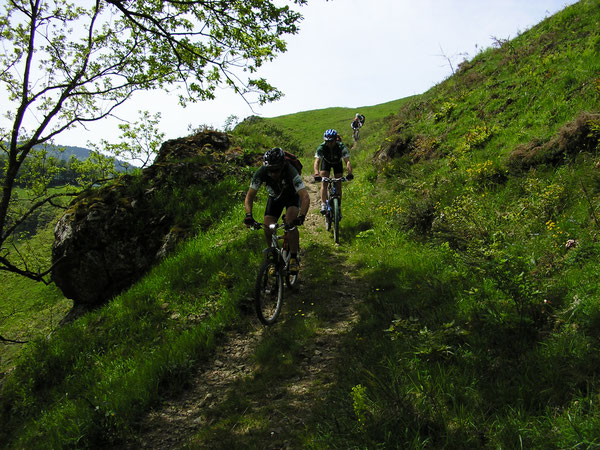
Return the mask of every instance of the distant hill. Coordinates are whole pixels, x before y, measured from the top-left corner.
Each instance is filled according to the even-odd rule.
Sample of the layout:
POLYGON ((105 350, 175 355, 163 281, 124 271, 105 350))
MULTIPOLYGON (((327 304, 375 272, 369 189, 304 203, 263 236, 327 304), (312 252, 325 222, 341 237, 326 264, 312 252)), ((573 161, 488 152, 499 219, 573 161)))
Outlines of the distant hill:
POLYGON ((71 156, 75 156, 78 160, 82 161, 86 160, 89 156, 91 152, 89 149, 75 146, 54 146, 54 149, 49 150, 51 154, 62 160, 70 160, 71 156), (59 150, 59 148, 65 150, 59 150))
MULTIPOLYGON (((67 161, 73 156, 81 161, 85 161, 91 154, 92 150, 76 146, 66 146, 56 145, 54 146, 50 146, 49 153, 54 156, 61 160, 67 161)), ((118 171, 127 171, 127 164, 121 160, 115 159, 115 166, 118 171)))

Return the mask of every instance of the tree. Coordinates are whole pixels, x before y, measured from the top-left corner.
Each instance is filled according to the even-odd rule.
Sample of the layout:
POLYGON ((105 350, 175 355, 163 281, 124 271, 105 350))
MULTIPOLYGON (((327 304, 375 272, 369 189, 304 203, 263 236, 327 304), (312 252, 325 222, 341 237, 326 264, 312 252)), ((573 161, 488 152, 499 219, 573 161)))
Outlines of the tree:
POLYGON ((135 167, 143 168, 153 161, 159 150, 164 138, 165 134, 159 131, 157 127, 160 120, 161 114, 157 113, 151 118, 149 111, 139 111, 139 120, 133 123, 123 123, 118 126, 121 131, 120 142, 116 144, 111 143, 104 139, 101 140, 101 146, 91 145, 96 153, 102 154, 102 152, 111 154, 118 158, 126 158, 124 163, 128 168, 130 162, 136 162, 139 164, 135 167))
POLYGON ((50 193, 46 188, 29 197, 26 206, 14 198, 14 188, 25 161, 36 155, 41 145, 49 143, 63 131, 110 116, 138 90, 177 90, 181 104, 215 98, 215 89, 225 84, 247 100, 255 94, 260 104, 280 98, 281 93, 262 78, 253 78, 261 65, 287 49, 282 35, 297 33, 301 15, 283 3, 302 6, 307 0, 165 0, 157 2, 130 0, 85 0, 57 2, 50 0, 6 0, 0 18, 0 92, 7 92, 8 129, 0 128, 0 149, 7 158, 1 175, 0 212, 0 269, 17 273, 35 280, 46 282, 50 268, 29 267, 15 247, 15 229, 38 208, 75 193, 50 193))
POLYGON ((235 115, 231 114, 233 115, 228 116, 224 124, 224 131, 229 132, 233 130, 238 123, 239 122, 239 118, 235 115))

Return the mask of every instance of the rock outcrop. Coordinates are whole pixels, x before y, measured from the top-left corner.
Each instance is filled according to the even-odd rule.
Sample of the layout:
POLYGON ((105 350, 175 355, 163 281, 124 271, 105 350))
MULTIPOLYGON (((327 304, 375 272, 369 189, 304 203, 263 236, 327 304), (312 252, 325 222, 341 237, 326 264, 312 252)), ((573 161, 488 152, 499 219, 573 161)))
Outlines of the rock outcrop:
POLYGON ((141 176, 124 175, 110 185, 88 191, 77 197, 55 227, 55 240, 52 253, 54 267, 52 273, 52 279, 68 298, 72 299, 76 305, 93 306, 104 303, 139 279, 148 269, 171 250, 176 243, 189 234, 186 224, 176 223, 177 219, 157 205, 164 204, 156 200, 158 196, 163 200, 179 188, 202 183, 214 183, 236 168, 253 162, 241 149, 231 148, 228 136, 221 132, 207 131, 189 137, 168 141, 163 144, 153 165, 143 170, 141 176))

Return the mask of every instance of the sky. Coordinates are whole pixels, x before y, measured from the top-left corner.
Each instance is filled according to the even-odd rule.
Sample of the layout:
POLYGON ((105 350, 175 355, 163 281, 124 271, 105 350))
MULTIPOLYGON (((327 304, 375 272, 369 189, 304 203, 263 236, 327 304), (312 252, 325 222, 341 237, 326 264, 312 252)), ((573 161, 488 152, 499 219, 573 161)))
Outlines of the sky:
MULTIPOLYGON (((425 92, 448 77, 461 61, 473 58, 479 51, 491 47, 496 39, 512 39, 541 21, 576 1, 569 0, 309 0, 308 5, 298 8, 304 17, 298 35, 284 36, 288 51, 262 67, 258 74, 285 93, 281 100, 263 106, 255 105, 251 108, 243 99, 227 89, 218 89, 216 100, 191 104, 185 109, 179 105, 176 96, 158 92, 140 93, 118 111, 116 115, 136 121, 139 109, 161 114, 160 128, 166 140, 190 135, 189 127, 197 128, 204 125, 222 129, 228 116, 235 115, 241 120, 250 115, 273 117, 302 111, 333 107, 350 107, 359 110, 361 106, 371 106, 425 92)), ((120 133, 115 120, 103 120, 87 127, 66 132, 55 140, 59 144, 86 147, 88 142, 98 143, 102 138, 116 144, 120 133)))

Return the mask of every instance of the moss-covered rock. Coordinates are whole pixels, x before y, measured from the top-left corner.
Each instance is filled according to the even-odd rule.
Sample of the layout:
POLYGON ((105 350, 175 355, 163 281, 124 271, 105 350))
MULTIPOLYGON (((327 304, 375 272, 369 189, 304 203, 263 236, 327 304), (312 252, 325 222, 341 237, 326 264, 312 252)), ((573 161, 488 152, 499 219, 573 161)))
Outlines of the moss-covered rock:
MULTIPOLYGON (((168 141, 163 144, 153 165, 143 170, 140 176, 125 175, 109 185, 86 192, 75 199, 56 225, 52 257, 54 265, 52 279, 65 295, 77 304, 90 306, 102 304, 136 281, 158 260, 163 257, 181 240, 189 235, 189 227, 166 206, 176 191, 204 184, 211 185, 249 163, 248 155, 239 148, 231 147, 229 138, 224 132, 206 131, 187 137, 168 141)), ((189 211, 190 217, 197 211, 189 211)))

